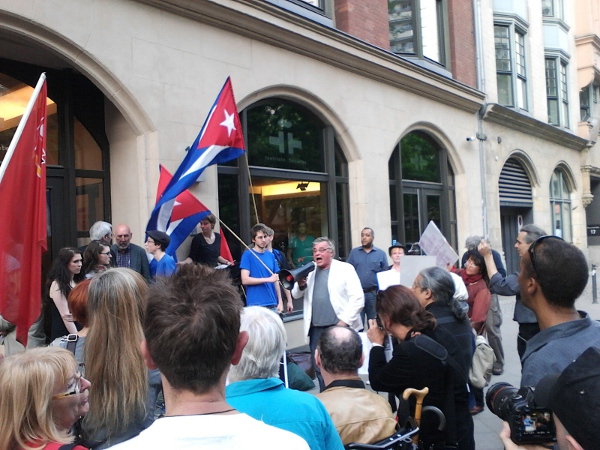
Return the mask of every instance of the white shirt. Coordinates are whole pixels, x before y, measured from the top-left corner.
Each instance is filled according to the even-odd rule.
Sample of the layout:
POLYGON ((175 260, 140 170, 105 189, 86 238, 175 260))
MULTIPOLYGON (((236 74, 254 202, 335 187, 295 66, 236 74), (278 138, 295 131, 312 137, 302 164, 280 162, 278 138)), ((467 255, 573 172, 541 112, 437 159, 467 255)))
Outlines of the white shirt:
POLYGON ((288 431, 276 428, 254 419, 244 413, 233 415, 197 415, 166 417, 158 419, 148 428, 135 437, 127 441, 109 448, 116 450, 142 449, 147 450, 185 450, 197 449, 224 450, 253 449, 278 450, 282 449, 291 450, 309 450, 308 445, 304 439, 288 431))

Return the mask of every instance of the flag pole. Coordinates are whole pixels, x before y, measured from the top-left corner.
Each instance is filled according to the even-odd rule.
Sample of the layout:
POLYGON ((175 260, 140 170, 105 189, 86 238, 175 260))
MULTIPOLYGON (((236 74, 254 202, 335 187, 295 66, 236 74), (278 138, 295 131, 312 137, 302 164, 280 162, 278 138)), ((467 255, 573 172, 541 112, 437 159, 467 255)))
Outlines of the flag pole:
MULTIPOLYGON (((239 241, 247 250, 251 250, 251 248, 229 227, 219 218, 217 217, 219 221, 220 225, 221 225, 227 229, 229 233, 230 233, 239 240, 239 241)), ((253 252, 250 253, 272 274, 274 274, 274 272, 253 252)))
POLYGON ((38 96, 46 79, 45 71, 40 77, 24 113, 21 119, 9 146, 5 157, 0 167, 0 183, 3 178, 9 163, 12 157, 18 142, 21 136, 30 114, 34 106, 38 96))

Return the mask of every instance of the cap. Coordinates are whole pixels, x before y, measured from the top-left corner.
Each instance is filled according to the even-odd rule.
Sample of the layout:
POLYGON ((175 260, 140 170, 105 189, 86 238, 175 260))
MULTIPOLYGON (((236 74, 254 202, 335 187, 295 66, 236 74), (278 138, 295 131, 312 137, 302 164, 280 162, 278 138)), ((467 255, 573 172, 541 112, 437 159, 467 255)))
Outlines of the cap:
POLYGON ((147 231, 146 234, 153 239, 155 243, 160 243, 162 244, 164 249, 165 249, 169 246, 170 242, 170 238, 168 234, 162 231, 154 230, 150 230, 152 231, 147 231))
POLYGON ((550 408, 568 432, 584 448, 596 448, 600 439, 600 378, 600 349, 591 347, 584 352, 560 374, 552 374, 541 379, 535 388, 534 398, 537 406, 550 408))
POLYGON ((391 253, 392 249, 396 248, 403 249, 405 253, 406 251, 406 249, 404 245, 396 241, 390 246, 388 250, 388 254, 391 255, 391 253))

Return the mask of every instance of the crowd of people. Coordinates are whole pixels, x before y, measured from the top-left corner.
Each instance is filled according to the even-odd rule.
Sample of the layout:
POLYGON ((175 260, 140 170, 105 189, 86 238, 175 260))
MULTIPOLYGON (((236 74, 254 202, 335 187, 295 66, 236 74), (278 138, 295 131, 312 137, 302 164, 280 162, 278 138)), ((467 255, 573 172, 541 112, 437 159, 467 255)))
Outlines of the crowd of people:
MULTIPOLYGON (((498 295, 516 295, 515 319, 519 324, 518 346, 523 368, 521 386, 536 388, 536 402, 554 410, 557 448, 596 448, 587 444, 600 433, 592 423, 600 414, 598 407, 600 373, 600 324, 574 308, 588 281, 588 269, 584 254, 573 245, 530 224, 520 229, 515 247, 521 259, 519 272, 507 276, 500 255, 480 236, 467 237, 465 253, 456 267, 429 267, 421 269, 411 285, 400 284, 405 246, 395 241, 387 252, 374 246, 375 231, 367 227, 361 231, 361 246, 351 250, 347 262, 337 259, 335 243, 327 237, 311 237, 302 222, 288 253, 272 248, 273 230, 261 223, 251 229, 251 246, 242 255, 238 266, 246 304, 227 269, 238 265, 220 255, 221 235, 214 231, 216 218, 210 215, 200 223, 201 232, 194 237, 188 258, 178 263, 166 251, 170 241, 166 232, 147 231, 144 248, 131 243, 132 233, 127 225, 112 226, 104 221, 94 224, 90 231, 91 242, 83 248, 61 248, 48 275, 46 308, 49 346, 12 352, 0 364, 0 449, 13 450, 45 449, 240 448, 341 449, 353 442, 373 444, 395 433, 416 414, 419 420, 419 447, 426 450, 442 448, 475 449, 473 416, 484 409, 484 390, 470 379, 476 336, 486 336, 495 355, 493 374, 502 374, 504 365, 498 295), (293 301, 303 302, 304 330, 318 384, 318 395, 286 388, 285 356, 287 337, 281 313, 293 311, 293 301), (277 272, 297 267, 290 288, 284 290, 277 272), (408 389, 428 389, 420 408, 418 397, 405 395, 408 389), (580 390, 581 403, 560 399, 575 395, 582 386, 593 393, 580 390), (570 413, 565 404, 586 408, 580 414, 570 413), (358 375, 368 357, 368 380, 358 375), (388 393, 387 398, 372 391, 388 393)), ((508 427, 500 433, 506 448, 517 449, 508 427)))

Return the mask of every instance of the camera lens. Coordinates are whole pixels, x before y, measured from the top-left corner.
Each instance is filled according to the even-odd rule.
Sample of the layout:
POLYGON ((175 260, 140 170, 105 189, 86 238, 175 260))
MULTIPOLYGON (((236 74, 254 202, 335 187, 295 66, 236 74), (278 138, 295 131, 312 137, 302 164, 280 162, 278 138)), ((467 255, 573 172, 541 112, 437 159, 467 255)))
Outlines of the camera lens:
POLYGON ((491 412, 492 412, 503 420, 509 421, 510 414, 511 410, 509 401, 519 395, 518 392, 518 388, 504 382, 500 382, 495 384, 489 388, 486 394, 486 403, 491 412))

